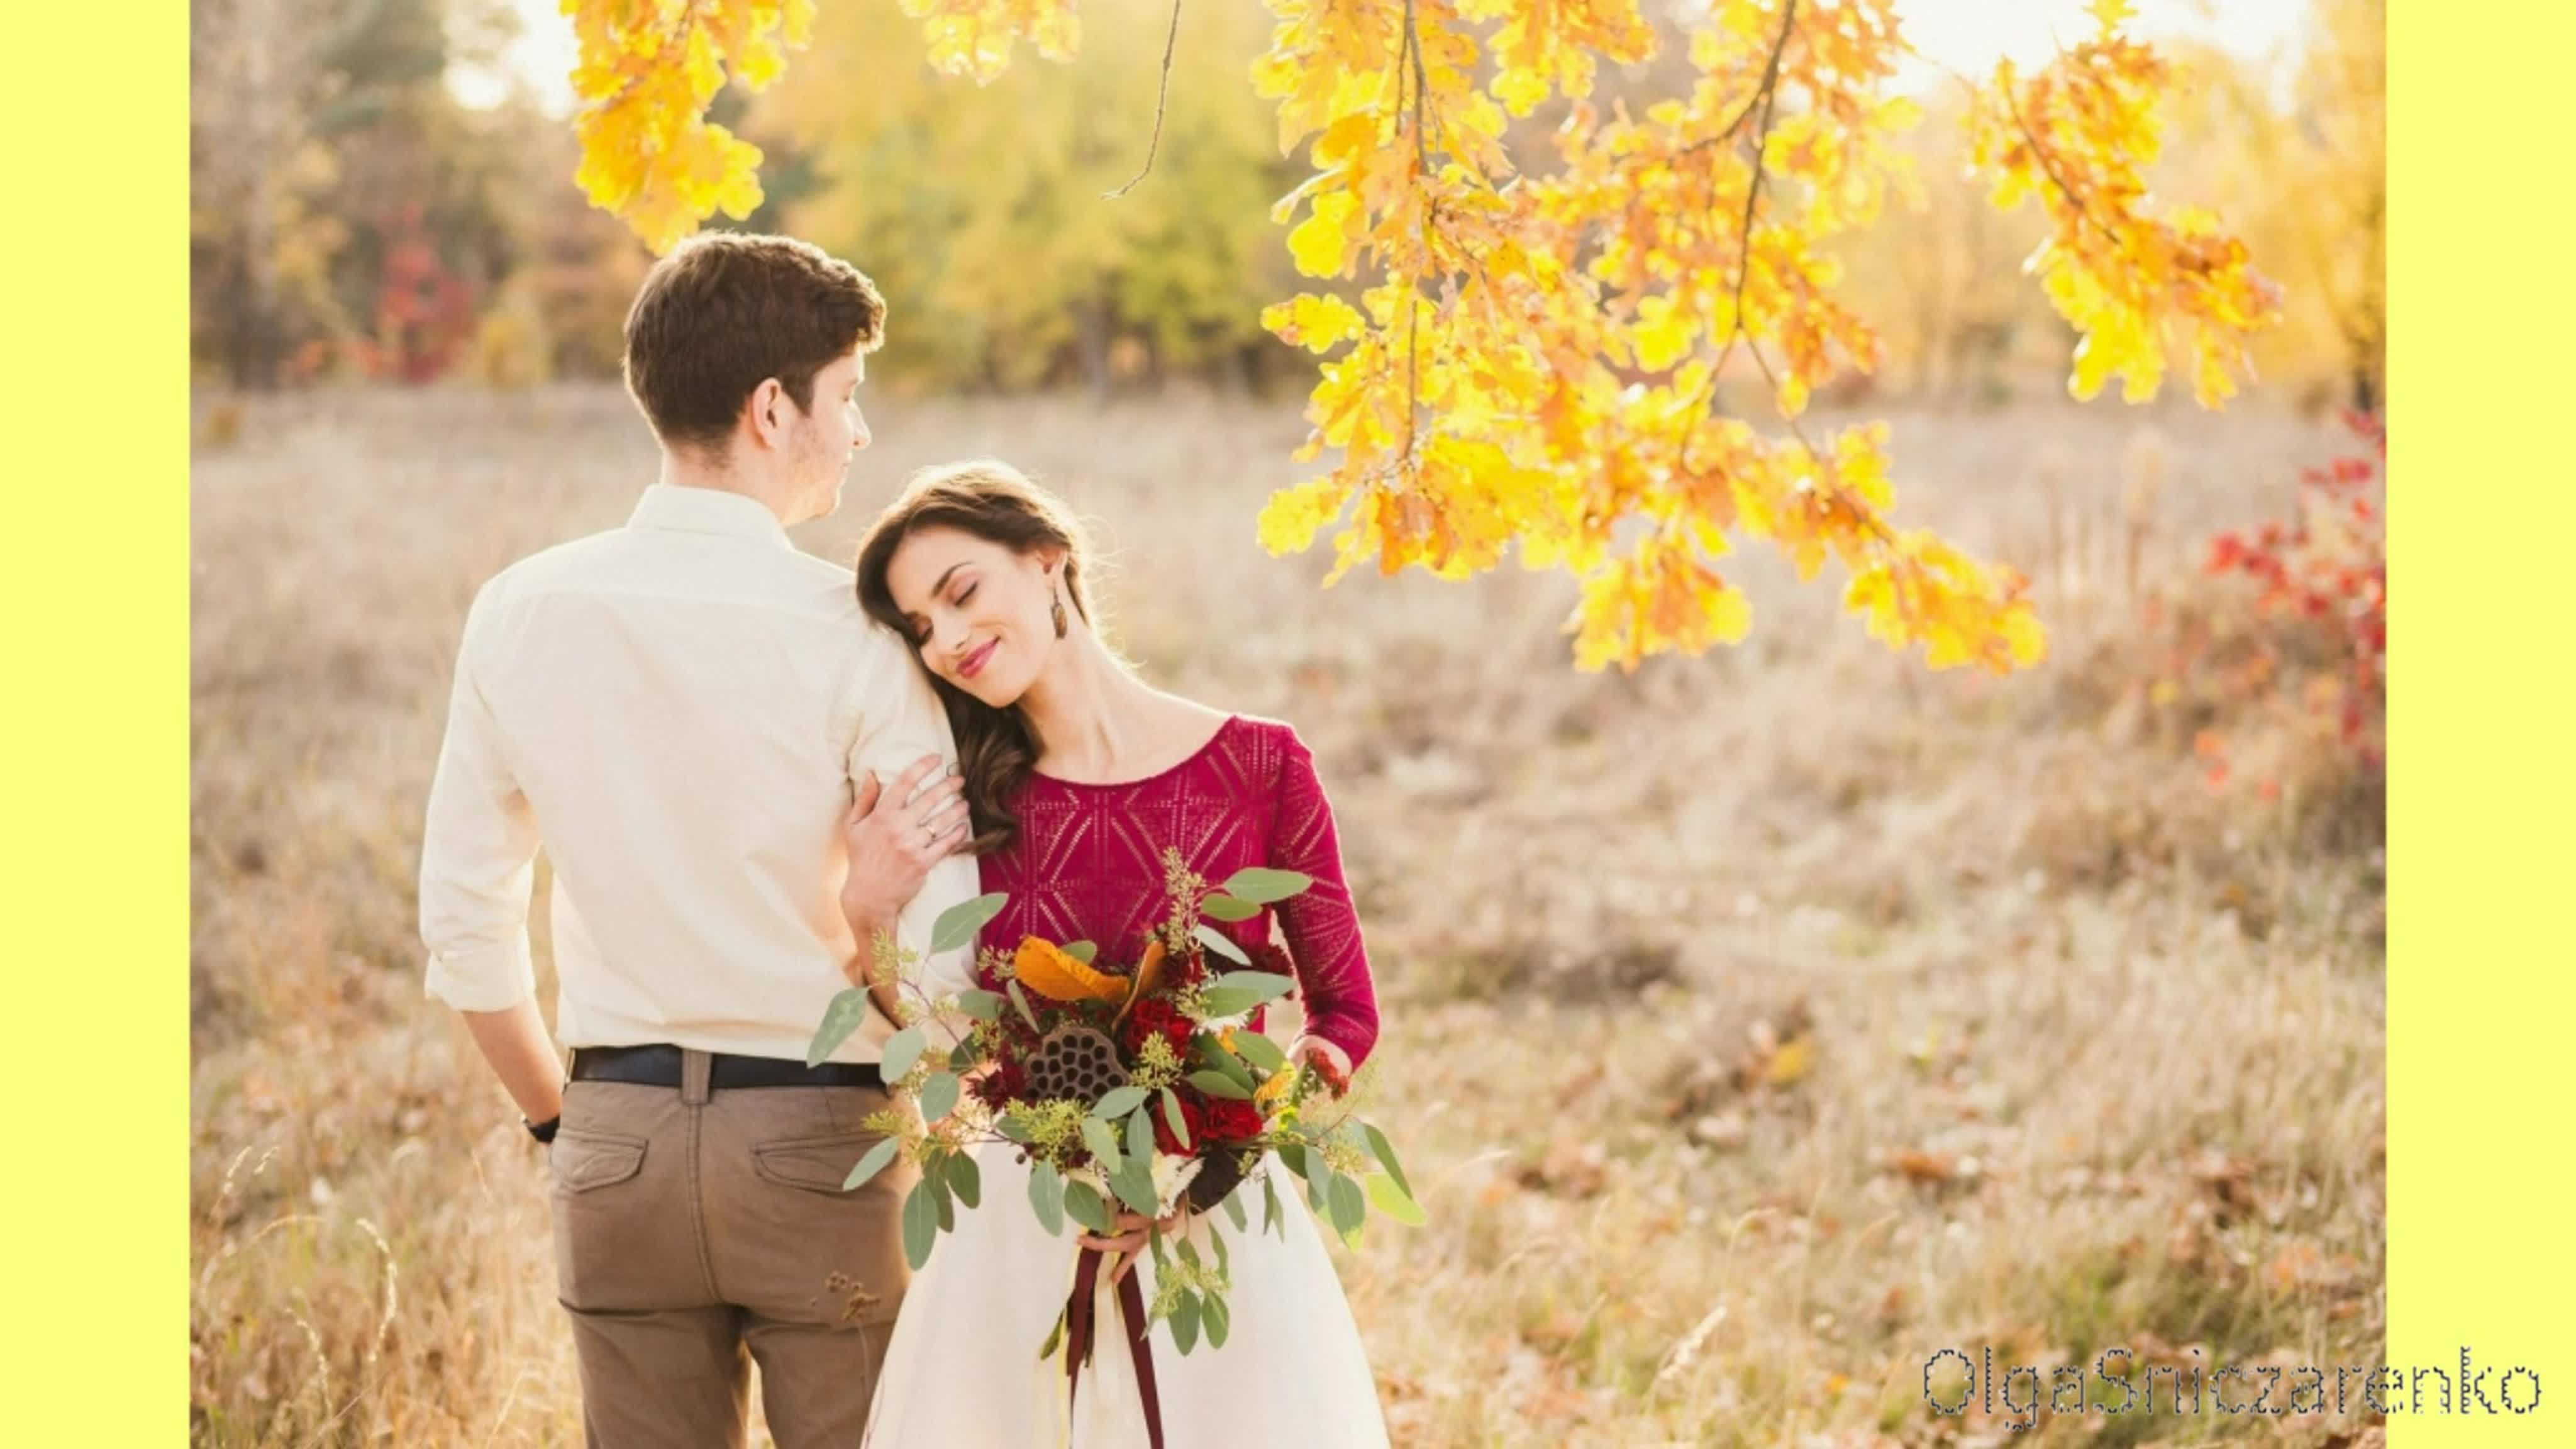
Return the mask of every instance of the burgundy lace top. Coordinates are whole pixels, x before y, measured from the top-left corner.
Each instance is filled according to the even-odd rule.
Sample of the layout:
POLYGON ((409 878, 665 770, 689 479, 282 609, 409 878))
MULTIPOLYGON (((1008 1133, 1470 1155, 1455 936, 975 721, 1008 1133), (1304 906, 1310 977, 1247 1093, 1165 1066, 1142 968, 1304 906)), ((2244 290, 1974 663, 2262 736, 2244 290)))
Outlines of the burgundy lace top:
POLYGON ((1241 923, 1208 922, 1234 940, 1259 965, 1276 915, 1311 1033, 1341 1047, 1356 1069, 1374 1046, 1377 1022, 1371 971, 1343 870, 1332 814, 1309 749, 1285 723, 1237 714, 1223 723, 1208 744, 1179 764, 1143 780, 1110 784, 1075 783, 1032 773, 1013 802, 1020 831, 1008 847, 980 859, 982 890, 1008 893, 1005 908, 983 929, 981 945, 1007 951, 1031 934, 1059 944, 1088 939, 1106 961, 1132 962, 1167 909, 1161 852, 1174 847, 1194 872, 1218 885, 1244 866, 1267 866, 1311 875, 1314 886, 1241 923))

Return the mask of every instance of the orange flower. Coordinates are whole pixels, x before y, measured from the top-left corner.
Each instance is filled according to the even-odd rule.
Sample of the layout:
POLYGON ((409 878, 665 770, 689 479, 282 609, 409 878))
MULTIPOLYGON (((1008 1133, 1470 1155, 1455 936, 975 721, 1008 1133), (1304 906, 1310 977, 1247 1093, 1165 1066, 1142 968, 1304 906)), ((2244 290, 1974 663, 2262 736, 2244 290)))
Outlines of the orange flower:
POLYGON ((1165 957, 1165 949, 1159 939, 1149 941, 1132 979, 1128 984, 1115 1018, 1116 1022, 1122 1022, 1135 1003, 1153 990, 1160 976, 1165 957))
POLYGON ((1013 956, 1013 976, 1028 988, 1055 1000, 1071 1003, 1085 1001, 1123 1002, 1127 997, 1129 984, 1125 979, 1094 970, 1050 943, 1031 935, 1023 939, 1013 956))

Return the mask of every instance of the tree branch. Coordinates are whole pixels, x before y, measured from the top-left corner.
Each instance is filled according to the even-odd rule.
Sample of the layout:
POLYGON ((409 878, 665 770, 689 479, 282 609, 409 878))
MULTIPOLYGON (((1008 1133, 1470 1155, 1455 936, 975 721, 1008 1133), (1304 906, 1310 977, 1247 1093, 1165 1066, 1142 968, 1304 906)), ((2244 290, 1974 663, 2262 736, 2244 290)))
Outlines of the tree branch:
POLYGON ((1424 118, 1425 102, 1428 87, 1426 70, 1422 59, 1415 0, 1405 0, 1405 53, 1409 56, 1414 78, 1412 109, 1418 163, 1427 177, 1431 169, 1424 118))
MULTIPOLYGON (((1709 372, 1707 405, 1714 405, 1722 372, 1739 340, 1746 336, 1741 300, 1750 270, 1752 237, 1759 197, 1766 174, 1763 155, 1775 110, 1780 68, 1794 25, 1798 0, 1788 0, 1758 89, 1720 136, 1682 149, 1684 153, 1732 137, 1758 104, 1762 113, 1754 139, 1752 170, 1740 226, 1738 263, 1732 289, 1730 332, 1709 372)), ((1694 420, 1691 433, 1695 434, 1699 423, 1694 420)), ((1761 361, 1758 346, 1755 350, 1756 361, 1761 361)))
MULTIPOLYGON (((699 0, 684 0, 682 7, 672 19, 663 38, 656 44, 656 59, 665 53, 676 53, 685 47, 688 37, 700 24, 699 0)), ((580 117, 612 111, 622 105, 653 72, 654 66, 649 64, 627 77, 613 94, 585 102, 575 111, 580 117)))
MULTIPOLYGON (((1421 56, 1415 0, 1406 0, 1404 55, 1410 59, 1414 81, 1411 102, 1411 120, 1417 146, 1417 166, 1423 180, 1426 184, 1431 170, 1424 121, 1428 80, 1421 56)), ((1408 277, 1403 299, 1407 310, 1407 404, 1405 454, 1407 464, 1418 468, 1416 431, 1420 404, 1418 349, 1419 306, 1417 292, 1419 278, 1408 277)))
POLYGON ((1758 106, 1764 107, 1767 117, 1769 104, 1776 92, 1780 67, 1793 28, 1798 0, 1790 0, 1784 8, 1780 31, 1775 39, 1756 90, 1739 110, 1734 118, 1717 134, 1679 149, 1675 154, 1686 154, 1730 141, 1758 106))
MULTIPOLYGON (((1710 383, 1713 398, 1717 382, 1738 340, 1746 335, 1742 307, 1744 289, 1750 272, 1752 237, 1759 197, 1767 172, 1763 157, 1772 120, 1777 91, 1773 88, 1767 91, 1762 115, 1755 138, 1755 152, 1740 229, 1738 265, 1732 291, 1730 333, 1711 372, 1710 383)), ((1791 0, 1789 10, 1794 14, 1795 0, 1791 0)))
POLYGON ((1111 191, 1103 193, 1103 199, 1116 199, 1124 196, 1149 174, 1157 153, 1167 111, 1169 88, 1176 49, 1182 4, 1182 0, 1173 0, 1165 53, 1162 62, 1155 119, 1147 156, 1138 173, 1126 183, 1111 191))
POLYGON ((2048 180, 2073 209, 2076 219, 2101 231, 2106 239, 2116 243, 2119 237, 2113 229, 2093 216, 2089 204, 2059 174, 2052 154, 2026 120, 2009 88, 2000 88, 2010 115, 2048 180))

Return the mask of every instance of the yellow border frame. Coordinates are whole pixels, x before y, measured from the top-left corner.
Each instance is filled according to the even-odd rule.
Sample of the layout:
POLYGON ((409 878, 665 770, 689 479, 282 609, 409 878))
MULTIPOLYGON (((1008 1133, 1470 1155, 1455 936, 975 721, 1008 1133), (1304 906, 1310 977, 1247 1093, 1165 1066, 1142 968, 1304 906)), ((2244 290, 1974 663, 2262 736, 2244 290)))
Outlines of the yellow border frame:
POLYGON ((5 392, 9 428, 7 564, 0 568, 8 640, 6 889, 11 984, 1 1058, 10 1123, 5 1223, 14 1326, 0 1437, 19 1444, 170 1444, 187 1436, 189 800, 188 599, 188 19, 186 5, 158 0, 103 9, 58 3, 11 8, 8 48, 28 61, 1 95, 14 208, 5 230, 5 392))
POLYGON ((2566 148, 2576 10, 2560 4, 2483 8, 2399 0, 2389 6, 2390 174, 2391 570, 2388 1153, 2390 1254, 2388 1364, 2454 1366, 2465 1348, 2500 1377, 2520 1363, 2542 1379, 2541 1407, 2529 1414, 2391 1416, 2390 1442, 2401 1449, 2470 1444, 2572 1442, 2546 1422, 2576 1418, 2576 1361, 2568 1353, 2576 1258, 2563 1244, 2571 1206, 2550 1161, 2575 1090, 2576 936, 2566 920, 2576 783, 2567 670, 2576 650, 2562 635, 2576 505, 2555 423, 2568 409, 2568 370, 2557 355, 2576 318, 2564 272, 2570 237, 2556 225, 2567 170, 2543 159, 2566 148))
MULTIPOLYGON (((7 1219, 19 1322, 45 1349, 15 1360, 7 1438, 42 1443, 175 1442, 185 1435, 187 980, 188 935, 186 9, 170 3, 113 19, 57 3, 12 14, 12 49, 39 59, 5 96, 19 216, 7 236, 12 555, 1 575, 11 639, 9 891, 16 958, 5 1071, 14 1132, 7 1219)), ((2392 1419, 2398 1449, 2550 1440, 2542 1419, 2575 1415, 2576 1362, 2566 1355, 2576 1264, 2553 1231, 2570 1211, 2549 1164, 2560 1113, 2576 1096, 2569 874, 2576 788, 2563 629, 2576 506, 2553 421, 2569 407, 2562 344, 2576 315, 2561 269, 2571 235, 2554 224, 2576 44, 2576 8, 2397 1, 2390 6, 2393 559, 2390 854, 2390 1364, 2527 1364, 2545 1383, 2538 1413, 2392 1419)))

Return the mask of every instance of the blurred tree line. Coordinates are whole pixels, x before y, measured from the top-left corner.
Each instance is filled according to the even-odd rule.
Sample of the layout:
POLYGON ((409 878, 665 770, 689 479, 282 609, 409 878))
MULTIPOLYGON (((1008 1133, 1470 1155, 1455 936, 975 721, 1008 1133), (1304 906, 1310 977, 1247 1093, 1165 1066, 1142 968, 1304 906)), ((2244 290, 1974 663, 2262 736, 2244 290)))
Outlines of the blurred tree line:
MULTIPOLYGON (((1267 43, 1272 18, 1252 0, 1187 6, 1173 46, 1168 107, 1156 136, 1156 100, 1172 10, 1161 0, 1089 0, 1076 62, 1022 65, 983 89, 933 75, 896 0, 835 0, 823 6, 812 47, 767 94, 725 93, 717 117, 764 148, 766 201, 745 227, 790 230, 852 259, 876 278, 893 304, 889 344, 871 373, 901 388, 1110 390, 1186 376, 1238 387, 1303 383, 1307 367, 1257 327, 1259 307, 1299 289, 1270 208, 1303 171, 1277 152, 1274 111, 1254 95, 1245 72, 1267 43)), ((416 383, 457 376, 507 388, 555 377, 615 377, 622 313, 651 256, 575 189, 571 129, 519 83, 497 106, 469 106, 448 82, 459 66, 498 75, 519 14, 508 0, 197 0, 192 7, 192 339, 201 379, 250 389, 350 380, 416 383)), ((2305 45, 2292 63, 2167 41, 2183 71, 2166 108, 2164 177, 2230 216, 2288 292, 2286 325, 2257 345, 2265 381, 2307 402, 2375 403, 2383 387, 2383 0, 2313 0, 2305 45)), ((2069 335, 2018 270, 2037 235, 2032 217, 1997 215, 1951 166, 1963 88, 1943 84, 1924 97, 1910 216, 1857 236, 1844 254, 1848 298, 1885 335, 1887 367, 1842 389, 1956 407, 2060 387, 2069 335)), ((1648 64, 1603 75, 1599 102, 1637 107, 1688 84, 1688 59, 1672 44, 1648 64)), ((1541 158, 1562 104, 1529 118, 1515 154, 1541 158)))

